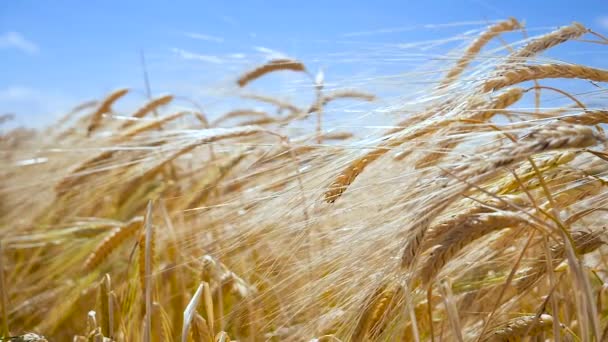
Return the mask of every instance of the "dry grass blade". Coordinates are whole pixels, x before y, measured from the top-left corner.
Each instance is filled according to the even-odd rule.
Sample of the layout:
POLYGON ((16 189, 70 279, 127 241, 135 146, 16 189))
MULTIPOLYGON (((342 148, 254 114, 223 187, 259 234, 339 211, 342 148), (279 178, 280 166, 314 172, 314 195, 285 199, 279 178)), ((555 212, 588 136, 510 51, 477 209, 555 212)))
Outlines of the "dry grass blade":
POLYGON ((240 87, 243 87, 252 81, 266 74, 277 71, 285 70, 289 70, 299 72, 307 72, 304 64, 296 60, 288 59, 274 59, 270 61, 247 72, 240 77, 237 82, 240 87))

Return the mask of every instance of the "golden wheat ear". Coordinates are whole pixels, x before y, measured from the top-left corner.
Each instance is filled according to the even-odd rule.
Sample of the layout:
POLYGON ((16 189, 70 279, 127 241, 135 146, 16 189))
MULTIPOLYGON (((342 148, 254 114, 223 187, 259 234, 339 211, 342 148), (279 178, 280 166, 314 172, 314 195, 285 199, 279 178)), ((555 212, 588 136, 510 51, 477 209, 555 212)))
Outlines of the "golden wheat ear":
POLYGON ((92 114, 91 118, 90 123, 87 129, 87 134, 90 135, 94 131, 101 126, 102 119, 104 114, 111 112, 111 107, 116 101, 124 96, 129 92, 129 88, 123 88, 115 91, 108 95, 99 105, 96 111, 92 114))
POLYGON ((269 73, 278 71, 287 70, 298 72, 306 72, 306 68, 302 62, 296 60, 290 59, 274 59, 249 71, 245 73, 237 80, 237 84, 241 87, 245 86, 249 83, 269 73))

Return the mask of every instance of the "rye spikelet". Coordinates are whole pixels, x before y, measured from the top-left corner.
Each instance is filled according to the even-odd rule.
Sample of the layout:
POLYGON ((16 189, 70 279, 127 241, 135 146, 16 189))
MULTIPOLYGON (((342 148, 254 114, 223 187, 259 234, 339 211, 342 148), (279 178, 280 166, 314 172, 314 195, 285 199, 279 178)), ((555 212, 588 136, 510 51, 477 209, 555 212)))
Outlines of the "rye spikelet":
POLYGON ((608 71, 601 69, 594 68, 581 65, 555 64, 542 64, 538 65, 528 65, 516 66, 502 72, 499 76, 489 79, 483 84, 483 92, 495 91, 508 86, 532 80, 551 78, 565 78, 584 79, 599 82, 604 82, 608 81, 608 71))
POLYGON ((104 114, 111 112, 111 106, 119 99, 125 95, 129 92, 129 88, 123 88, 115 91, 110 94, 101 102, 96 111, 92 114, 90 123, 87 129, 87 134, 89 135, 100 126, 104 114))
POLYGON ((304 64, 296 60, 288 59, 274 59, 243 74, 237 81, 238 85, 241 87, 243 87, 252 81, 266 74, 277 71, 284 70, 289 70, 299 72, 307 72, 304 64))

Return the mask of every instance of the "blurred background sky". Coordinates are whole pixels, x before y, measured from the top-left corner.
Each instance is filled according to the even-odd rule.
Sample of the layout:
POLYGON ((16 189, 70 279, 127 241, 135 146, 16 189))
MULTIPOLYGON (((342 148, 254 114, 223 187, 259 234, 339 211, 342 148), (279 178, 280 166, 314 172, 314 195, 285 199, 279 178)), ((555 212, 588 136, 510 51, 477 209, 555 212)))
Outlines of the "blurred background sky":
MULTIPOLYGON (((132 101, 140 103, 144 93, 141 56, 144 52, 153 94, 169 92, 186 96, 207 104, 214 95, 230 92, 237 74, 266 59, 283 56, 292 56, 334 75, 395 75, 434 56, 430 53, 415 55, 406 43, 435 40, 449 47, 449 38, 478 30, 497 20, 513 17, 525 22, 531 34, 540 34, 575 21, 604 34, 608 33, 608 0, 584 1, 461 0, 391 1, 256 1, 45 1, 23 0, 19 1, 0 1, 0 113, 14 113, 18 124, 39 127, 84 100, 103 97, 107 92, 122 86, 134 87, 142 96, 132 101)), ((588 43, 580 49, 570 49, 564 59, 606 68, 606 47, 588 43)))

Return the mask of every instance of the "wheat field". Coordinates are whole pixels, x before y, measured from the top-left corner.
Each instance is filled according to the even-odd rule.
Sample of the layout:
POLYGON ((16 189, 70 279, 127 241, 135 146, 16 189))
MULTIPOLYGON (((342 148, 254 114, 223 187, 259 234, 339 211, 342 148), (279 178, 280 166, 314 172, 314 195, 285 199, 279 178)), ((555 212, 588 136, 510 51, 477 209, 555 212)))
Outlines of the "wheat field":
POLYGON ((19 128, 2 131, 0 181, 0 336, 9 341, 579 341, 608 341, 608 252, 605 225, 608 208, 608 153, 606 89, 608 70, 545 57, 551 49, 579 44, 608 45, 607 38, 578 23, 528 36, 521 21, 510 19, 492 24, 447 57, 420 70, 426 81, 401 98, 383 98, 375 87, 345 88, 327 85, 324 74, 311 71, 304 60, 287 58, 265 61, 233 77, 234 87, 246 91, 253 83, 280 72, 298 77, 311 100, 305 105, 274 96, 250 92, 239 95, 254 104, 210 117, 203 105, 173 111, 180 94, 157 94, 127 113, 115 109, 134 89, 121 88, 80 105, 46 128, 34 130, 19 128), (382 127, 367 135, 345 115, 336 119, 327 109, 337 103, 363 103, 390 111, 382 127))

